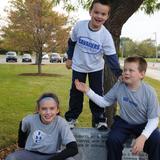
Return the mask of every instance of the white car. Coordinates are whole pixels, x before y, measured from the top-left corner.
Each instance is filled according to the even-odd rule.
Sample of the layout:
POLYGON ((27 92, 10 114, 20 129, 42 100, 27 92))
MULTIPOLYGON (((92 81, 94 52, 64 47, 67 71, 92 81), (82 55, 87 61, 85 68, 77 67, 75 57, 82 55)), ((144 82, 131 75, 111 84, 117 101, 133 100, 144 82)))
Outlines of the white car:
POLYGON ((42 60, 49 60, 49 55, 45 53, 46 54, 42 53, 42 60))
POLYGON ((22 62, 32 62, 32 58, 30 54, 25 54, 27 53, 23 54, 22 58, 22 62))

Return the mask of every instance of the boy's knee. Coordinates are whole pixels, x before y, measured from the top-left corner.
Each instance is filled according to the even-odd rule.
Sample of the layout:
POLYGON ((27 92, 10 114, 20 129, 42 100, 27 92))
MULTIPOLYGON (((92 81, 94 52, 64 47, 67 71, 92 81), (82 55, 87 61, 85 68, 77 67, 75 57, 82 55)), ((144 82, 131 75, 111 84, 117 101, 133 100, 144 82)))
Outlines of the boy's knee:
POLYGON ((158 142, 159 144, 160 140, 160 132, 157 130, 155 130, 151 136, 151 138, 150 136, 151 140, 155 142, 155 143, 158 142))
POLYGON ((151 143, 155 145, 159 145, 160 147, 160 132, 159 131, 155 131, 151 136, 149 139, 151 143))
POLYGON ((17 160, 14 154, 15 153, 12 153, 8 155, 5 159, 6 160, 17 160))
POLYGON ((107 137, 106 145, 109 146, 113 145, 118 143, 118 139, 114 136, 113 135, 109 135, 108 139, 107 137))

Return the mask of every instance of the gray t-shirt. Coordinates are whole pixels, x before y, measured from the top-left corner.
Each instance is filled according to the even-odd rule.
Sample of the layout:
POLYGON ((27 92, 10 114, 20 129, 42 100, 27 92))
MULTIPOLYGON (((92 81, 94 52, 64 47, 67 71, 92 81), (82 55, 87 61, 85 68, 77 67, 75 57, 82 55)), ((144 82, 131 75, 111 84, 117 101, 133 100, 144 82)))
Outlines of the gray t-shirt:
POLYGON ((38 151, 38 152, 50 154, 58 152, 61 148, 61 145, 65 145, 73 141, 76 141, 65 119, 57 115, 53 122, 49 123, 51 124, 46 125, 41 122, 39 114, 35 114, 33 115, 29 115, 25 117, 22 121, 22 131, 30 133, 29 134, 29 135, 26 142, 25 149, 27 150, 34 151, 38 151))
POLYGON ((116 52, 113 40, 111 35, 109 31, 102 25, 100 29, 97 31, 91 31, 88 26, 89 22, 89 20, 82 20, 84 21, 79 21, 75 26, 72 31, 71 37, 72 41, 76 42, 76 43, 72 60, 72 69, 76 71, 86 73, 98 71, 103 69, 104 67, 103 53, 104 54, 108 55, 112 55, 116 54, 116 52))
POLYGON ((147 122, 148 119, 152 119, 158 117, 159 115, 159 105, 157 97, 154 89, 150 86, 142 81, 140 87, 135 91, 130 90, 126 85, 125 83, 121 82, 118 81, 114 86, 104 97, 104 99, 110 103, 115 103, 113 102, 117 101, 120 107, 120 117, 128 122, 128 123, 133 124, 139 124, 147 122))

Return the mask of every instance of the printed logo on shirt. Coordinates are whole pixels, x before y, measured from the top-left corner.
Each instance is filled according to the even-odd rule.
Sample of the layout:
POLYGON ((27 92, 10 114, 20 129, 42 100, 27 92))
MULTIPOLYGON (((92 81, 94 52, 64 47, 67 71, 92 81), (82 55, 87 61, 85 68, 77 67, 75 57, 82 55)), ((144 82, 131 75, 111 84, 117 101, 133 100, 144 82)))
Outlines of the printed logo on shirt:
POLYGON ((129 104, 134 106, 135 107, 139 106, 138 105, 127 97, 123 97, 123 101, 129 103, 129 104))
POLYGON ((39 143, 43 140, 46 135, 43 131, 39 130, 35 130, 37 131, 34 131, 33 135, 33 139, 34 143, 38 144, 39 143))
POLYGON ((87 37, 79 37, 77 43, 79 45, 83 52, 85 52, 89 54, 97 54, 101 51, 101 47, 102 48, 100 44, 94 40, 87 37))

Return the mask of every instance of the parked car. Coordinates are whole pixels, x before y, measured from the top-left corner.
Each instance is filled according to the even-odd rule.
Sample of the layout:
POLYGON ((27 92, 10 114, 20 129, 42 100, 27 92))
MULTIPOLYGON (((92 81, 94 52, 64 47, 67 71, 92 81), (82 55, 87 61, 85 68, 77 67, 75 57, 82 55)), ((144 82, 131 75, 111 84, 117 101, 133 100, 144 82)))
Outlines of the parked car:
POLYGON ((65 62, 68 58, 68 57, 67 53, 64 53, 63 58, 63 62, 65 62))
POLYGON ((6 54, 6 62, 17 62, 17 56, 16 52, 12 51, 8 51, 6 54))
POLYGON ((22 62, 32 62, 32 58, 30 54, 23 54, 22 58, 22 62))
POLYGON ((50 56, 50 61, 51 63, 58 62, 56 63, 61 63, 61 56, 57 53, 52 53, 50 56))
POLYGON ((49 58, 48 54, 44 52, 43 54, 42 52, 42 60, 48 60, 49 58))

